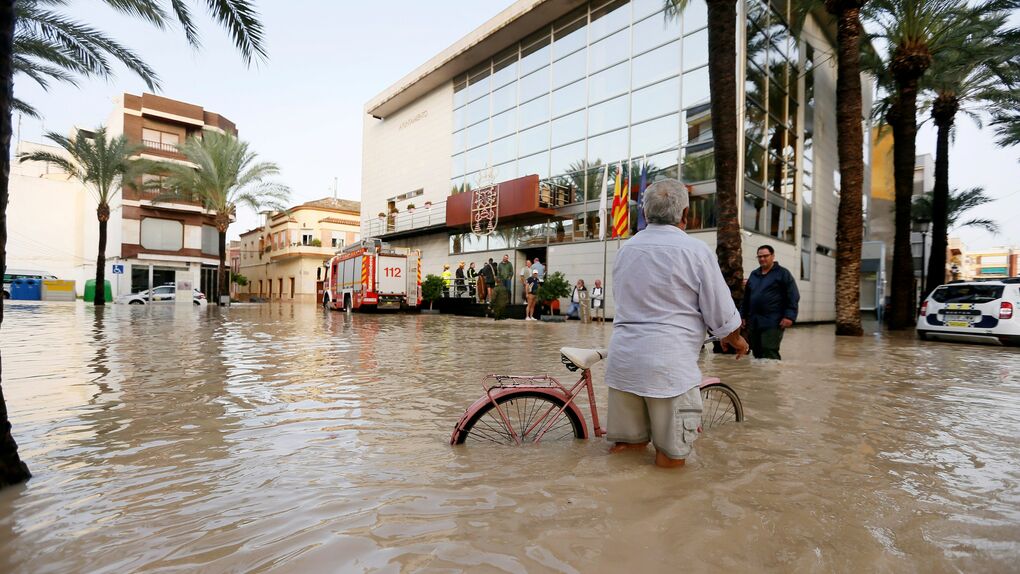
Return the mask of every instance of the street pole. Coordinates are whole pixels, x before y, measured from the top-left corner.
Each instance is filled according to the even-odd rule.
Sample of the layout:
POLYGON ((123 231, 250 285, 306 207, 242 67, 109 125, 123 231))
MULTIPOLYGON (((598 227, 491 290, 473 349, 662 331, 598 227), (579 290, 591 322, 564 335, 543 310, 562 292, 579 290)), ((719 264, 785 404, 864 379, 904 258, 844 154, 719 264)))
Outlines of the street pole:
POLYGON ((918 303, 918 309, 920 309, 926 294, 925 292, 926 288, 926 231, 921 230, 922 240, 921 283, 921 285, 918 303))

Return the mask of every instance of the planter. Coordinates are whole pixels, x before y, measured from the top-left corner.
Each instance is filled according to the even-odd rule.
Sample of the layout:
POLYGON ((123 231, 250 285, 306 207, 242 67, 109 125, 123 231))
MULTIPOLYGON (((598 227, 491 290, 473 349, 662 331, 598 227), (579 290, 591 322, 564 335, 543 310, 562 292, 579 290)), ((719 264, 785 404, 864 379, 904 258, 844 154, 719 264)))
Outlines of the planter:
POLYGON ((540 320, 544 322, 554 322, 561 323, 566 321, 566 316, 556 315, 541 315, 540 320))
POLYGON ((436 309, 421 309, 420 312, 422 314, 433 315, 437 315, 441 314, 440 310, 436 309))

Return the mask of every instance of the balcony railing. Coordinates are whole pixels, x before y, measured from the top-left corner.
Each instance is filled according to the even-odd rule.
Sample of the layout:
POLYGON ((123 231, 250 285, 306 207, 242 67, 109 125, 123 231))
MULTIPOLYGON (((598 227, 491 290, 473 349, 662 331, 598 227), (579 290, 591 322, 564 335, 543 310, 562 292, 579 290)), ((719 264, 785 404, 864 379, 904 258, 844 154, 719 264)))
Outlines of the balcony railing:
POLYGON ((362 219, 362 237, 381 237, 394 233, 405 232, 437 225, 442 225, 446 223, 446 201, 433 203, 431 208, 417 207, 413 213, 405 211, 391 214, 380 219, 378 216, 362 219))
POLYGON ((173 144, 164 143, 156 141, 148 140, 143 140, 142 142, 145 147, 171 153, 179 153, 177 145, 173 144))

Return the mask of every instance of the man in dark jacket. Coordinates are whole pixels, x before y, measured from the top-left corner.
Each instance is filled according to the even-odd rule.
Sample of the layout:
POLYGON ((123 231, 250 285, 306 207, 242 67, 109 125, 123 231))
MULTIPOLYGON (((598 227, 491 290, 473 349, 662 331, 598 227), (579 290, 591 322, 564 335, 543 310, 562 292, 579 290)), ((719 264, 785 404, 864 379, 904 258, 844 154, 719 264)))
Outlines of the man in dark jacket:
POLYGON ((480 270, 479 275, 484 281, 479 285, 484 284, 484 289, 480 286, 478 295, 480 303, 484 303, 489 301, 491 297, 491 289, 493 289, 496 283, 496 265, 491 257, 480 270))
POLYGON ((763 245, 757 249, 757 259, 760 266, 751 273, 745 287, 741 310, 743 324, 749 331, 749 342, 754 358, 782 359, 779 352, 784 330, 796 321, 798 311, 799 293, 795 280, 790 272, 775 262, 774 249, 769 245, 763 245))

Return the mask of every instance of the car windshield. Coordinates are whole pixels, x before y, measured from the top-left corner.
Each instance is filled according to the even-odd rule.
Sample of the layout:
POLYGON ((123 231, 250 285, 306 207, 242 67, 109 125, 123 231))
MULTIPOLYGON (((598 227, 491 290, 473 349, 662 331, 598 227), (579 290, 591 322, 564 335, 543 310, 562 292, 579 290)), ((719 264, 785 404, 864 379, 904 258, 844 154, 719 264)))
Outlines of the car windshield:
POLYGON ((933 300, 939 303, 984 303, 1000 299, 1004 291, 1004 286, 1000 285, 950 285, 940 287, 933 292, 932 296, 933 300))

